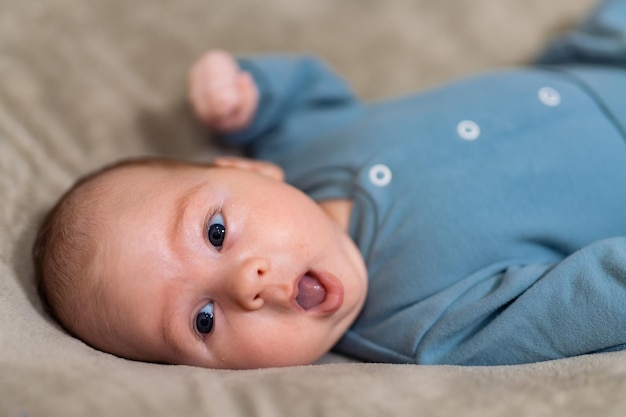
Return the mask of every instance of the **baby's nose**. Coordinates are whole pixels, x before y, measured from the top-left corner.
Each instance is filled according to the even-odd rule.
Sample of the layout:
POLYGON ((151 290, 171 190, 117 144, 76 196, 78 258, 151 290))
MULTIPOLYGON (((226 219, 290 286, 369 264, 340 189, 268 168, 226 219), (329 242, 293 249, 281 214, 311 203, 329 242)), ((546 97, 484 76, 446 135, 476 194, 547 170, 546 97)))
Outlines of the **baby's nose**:
POLYGON ((285 306, 289 306, 291 302, 290 298, 293 294, 293 286, 288 279, 283 280, 271 271, 269 259, 261 257, 251 257, 240 264, 240 266, 234 270, 230 279, 229 287, 233 300, 242 308, 251 311, 259 309, 265 305, 271 304, 276 307, 285 306))
POLYGON ((232 297, 239 306, 250 311, 259 309, 263 306, 265 302, 261 295, 264 289, 266 279, 264 278, 269 269, 269 264, 264 258, 258 257, 252 257, 245 260, 237 267, 233 268, 229 281, 229 289, 232 297))

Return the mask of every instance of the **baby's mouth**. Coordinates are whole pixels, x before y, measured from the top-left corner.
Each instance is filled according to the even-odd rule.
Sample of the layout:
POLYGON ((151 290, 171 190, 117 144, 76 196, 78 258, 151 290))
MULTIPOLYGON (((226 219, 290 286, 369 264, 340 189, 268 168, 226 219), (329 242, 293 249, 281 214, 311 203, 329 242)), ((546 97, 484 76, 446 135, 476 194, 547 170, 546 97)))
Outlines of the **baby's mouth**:
POLYGON ((298 281, 298 293, 296 297, 296 301, 304 310, 308 310, 321 304, 325 301, 327 292, 325 288, 319 280, 313 276, 312 276, 307 273, 298 281))

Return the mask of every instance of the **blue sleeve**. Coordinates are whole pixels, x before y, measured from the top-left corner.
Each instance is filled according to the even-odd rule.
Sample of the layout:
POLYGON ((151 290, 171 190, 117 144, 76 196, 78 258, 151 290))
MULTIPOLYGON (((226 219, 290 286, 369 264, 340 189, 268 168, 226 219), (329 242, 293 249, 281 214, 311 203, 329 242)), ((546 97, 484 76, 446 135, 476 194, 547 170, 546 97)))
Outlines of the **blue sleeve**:
POLYGON ((626 65, 626 0, 602 0, 589 18, 582 23, 578 28, 553 41, 538 60, 538 64, 583 63, 626 65))
POLYGON ((542 361, 604 351, 618 350, 626 347, 626 237, 620 237, 600 241, 573 254, 556 265, 527 265, 508 268, 488 278, 464 292, 450 305, 446 313, 429 331, 418 345, 417 360, 429 362, 477 365, 512 364, 542 361))
POLYGON ((223 136, 223 140, 232 145, 248 145, 256 139, 277 127, 295 113, 314 112, 327 109, 331 110, 351 104, 356 100, 353 93, 343 80, 318 59, 308 56, 278 55, 265 55, 258 57, 243 58, 237 59, 241 69, 250 72, 259 90, 259 104, 254 118, 251 124, 244 130, 223 136))

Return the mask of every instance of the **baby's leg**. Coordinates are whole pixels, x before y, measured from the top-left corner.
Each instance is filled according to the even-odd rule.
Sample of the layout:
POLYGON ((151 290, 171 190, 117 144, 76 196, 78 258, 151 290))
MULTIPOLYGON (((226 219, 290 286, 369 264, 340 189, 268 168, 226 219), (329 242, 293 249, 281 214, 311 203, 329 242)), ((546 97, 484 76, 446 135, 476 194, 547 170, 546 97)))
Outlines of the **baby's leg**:
POLYGON ((612 64, 617 65, 626 65, 626 0, 602 0, 588 19, 583 22, 579 27, 551 43, 538 61, 539 64, 582 63, 612 64))

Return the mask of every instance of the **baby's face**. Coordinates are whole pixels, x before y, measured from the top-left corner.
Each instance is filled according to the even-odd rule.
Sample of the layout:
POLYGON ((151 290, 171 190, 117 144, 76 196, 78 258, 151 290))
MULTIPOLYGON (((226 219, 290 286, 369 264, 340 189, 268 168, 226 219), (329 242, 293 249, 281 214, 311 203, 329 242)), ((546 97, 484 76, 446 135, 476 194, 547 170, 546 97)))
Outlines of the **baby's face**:
POLYGON ((367 276, 361 255, 351 240, 313 200, 287 184, 246 169, 197 167, 175 170, 141 167, 112 172, 106 180, 125 200, 108 212, 105 222, 106 231, 93 267, 104 285, 103 311, 85 312, 97 316, 106 315, 106 332, 85 327, 81 336, 100 349, 133 359, 217 368, 248 368, 310 364, 331 348, 356 318, 365 299, 367 276))

